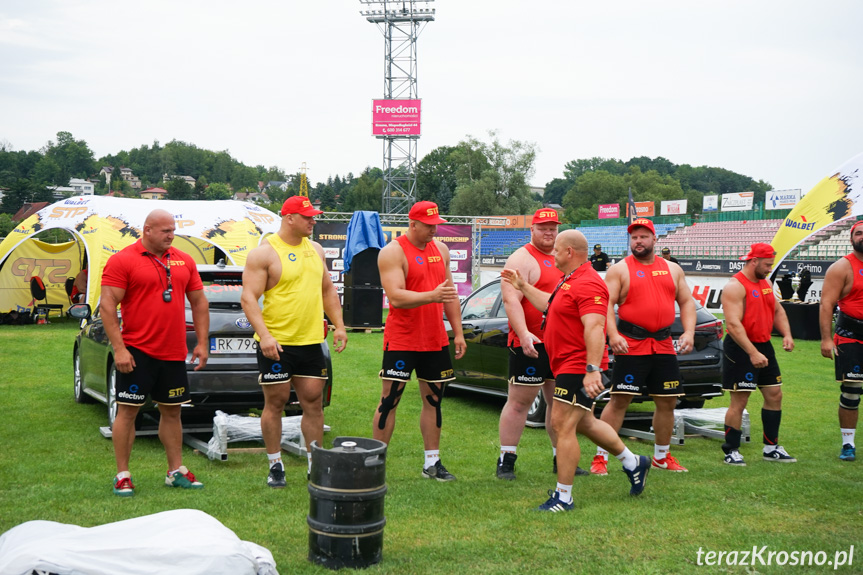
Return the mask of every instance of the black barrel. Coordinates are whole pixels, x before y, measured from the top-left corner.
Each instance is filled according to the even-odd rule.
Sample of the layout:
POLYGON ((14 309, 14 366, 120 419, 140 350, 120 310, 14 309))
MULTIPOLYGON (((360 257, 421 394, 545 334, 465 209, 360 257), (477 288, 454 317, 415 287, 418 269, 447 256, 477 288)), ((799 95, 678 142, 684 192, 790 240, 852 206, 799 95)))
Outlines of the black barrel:
POLYGON ((314 442, 310 443, 311 467, 308 489, 310 494, 310 508, 307 520, 309 527, 309 560, 330 569, 351 568, 364 568, 382 561, 383 532, 386 521, 384 514, 384 501, 387 490, 385 479, 386 444, 378 440, 354 437, 339 437, 334 440, 332 450, 323 449, 314 442))

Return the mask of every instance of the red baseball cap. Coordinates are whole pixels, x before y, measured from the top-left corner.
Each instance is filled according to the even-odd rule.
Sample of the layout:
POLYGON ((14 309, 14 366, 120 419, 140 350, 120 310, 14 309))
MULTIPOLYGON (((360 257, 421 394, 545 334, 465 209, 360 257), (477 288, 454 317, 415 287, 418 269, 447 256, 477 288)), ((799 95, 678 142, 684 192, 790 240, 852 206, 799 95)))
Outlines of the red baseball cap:
POLYGON ((541 208, 534 213, 531 224, 550 223, 560 224, 556 210, 549 208, 541 208))
POLYGON ((448 222, 440 217, 437 204, 430 201, 421 201, 414 204, 411 208, 408 215, 409 219, 418 221, 428 225, 435 225, 443 223, 447 223, 448 222))
POLYGON ((292 196, 287 199, 282 206, 281 213, 282 216, 290 214, 297 214, 309 217, 315 216, 323 213, 322 210, 315 209, 309 199, 309 198, 301 196, 292 196))
POLYGON ((749 253, 739 258, 741 260, 749 260, 755 258, 774 258, 776 253, 770 244, 762 243, 755 243, 751 245, 749 253))
POLYGON ((656 235, 654 225, 652 221, 646 218, 637 218, 629 225, 627 229, 627 233, 631 234, 634 229, 638 227, 644 227, 648 229, 653 235, 656 235))
POLYGON ((863 220, 860 220, 853 224, 851 228, 850 227, 850 232, 853 236, 854 229, 858 227, 859 226, 863 225, 863 220))

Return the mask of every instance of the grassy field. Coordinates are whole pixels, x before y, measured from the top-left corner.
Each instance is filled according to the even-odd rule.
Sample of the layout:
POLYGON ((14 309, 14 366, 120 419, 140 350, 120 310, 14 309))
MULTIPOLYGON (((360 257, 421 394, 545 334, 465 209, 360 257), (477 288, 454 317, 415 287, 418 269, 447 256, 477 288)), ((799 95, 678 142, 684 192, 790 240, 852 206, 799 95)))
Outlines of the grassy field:
MULTIPOLYGON (((699 551, 742 551, 767 545, 767 551, 824 551, 831 563, 835 552, 855 547, 854 564, 838 568, 843 573, 863 573, 861 486, 863 462, 845 463, 838 461, 837 389, 829 362, 818 355, 818 342, 799 341, 793 354, 778 353, 786 385, 781 441, 800 462, 786 465, 760 461, 760 394, 754 394, 749 406, 754 441, 741 449, 750 465, 739 469, 722 464, 721 440, 693 437, 672 451, 691 472, 686 474, 651 472, 642 498, 629 498, 627 480, 613 461, 609 477, 577 477, 575 487, 576 511, 565 514, 543 514, 532 511, 555 485, 547 436, 542 429, 526 429, 519 450, 516 482, 497 481, 493 472, 498 451, 497 426, 502 401, 464 393, 453 394, 444 401, 443 460, 459 481, 443 484, 421 479, 422 445, 418 427, 419 397, 411 383, 400 407, 395 435, 388 451, 384 561, 368 573, 620 573, 643 574, 690 573, 817 573, 832 571, 834 566, 768 566, 717 566, 699 565, 699 551)), ((281 573, 328 573, 308 561, 307 494, 304 460, 288 457, 288 489, 275 491, 265 487, 266 461, 264 454, 232 453, 228 462, 213 462, 185 448, 185 463, 207 484, 201 493, 164 489, 165 457, 157 438, 138 438, 131 459, 137 494, 128 500, 113 496, 110 487, 114 469, 111 443, 97 431, 107 421, 103 405, 77 405, 73 401, 71 352, 76 325, 58 321, 46 326, 0 327, 0 533, 27 520, 41 519, 91 526, 177 508, 196 508, 213 515, 240 537, 271 549, 281 573)), ((337 436, 371 436, 371 418, 378 401, 381 334, 350 333, 348 350, 334 358, 335 383, 331 407, 326 409, 327 445, 337 436)), ((652 454, 651 442, 625 440, 636 453, 652 454)), ((587 465, 595 447, 584 439, 582 465, 587 465)), ((706 408, 727 406, 727 397, 708 401, 706 408)))

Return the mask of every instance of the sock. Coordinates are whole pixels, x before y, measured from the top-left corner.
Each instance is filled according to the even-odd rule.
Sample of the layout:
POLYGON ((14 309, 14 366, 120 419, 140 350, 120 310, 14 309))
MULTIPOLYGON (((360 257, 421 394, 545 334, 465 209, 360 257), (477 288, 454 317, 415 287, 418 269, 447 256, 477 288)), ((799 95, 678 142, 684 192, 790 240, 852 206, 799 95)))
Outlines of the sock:
POLYGON ((765 447, 775 447, 778 443, 778 435, 781 419, 781 410, 767 410, 762 408, 761 412, 763 429, 763 440, 765 447))
POLYGON ((661 445, 655 444, 654 451, 654 459, 659 460, 665 459, 668 454, 670 450, 670 445, 661 445))
POLYGON ((637 467, 638 463, 638 459, 635 454, 625 447, 623 451, 615 457, 622 462, 624 469, 633 470, 637 467))
POLYGON ((572 485, 565 485, 558 482, 557 485, 556 491, 561 502, 568 504, 572 502, 572 485))
POLYGON ((167 474, 169 477, 173 477, 174 474, 181 471, 180 470, 179 468, 177 469, 168 471, 167 474))
POLYGON ((273 465, 278 464, 284 469, 284 466, 281 457, 281 452, 273 454, 267 453, 269 467, 271 468, 273 465))
POLYGON ((116 478, 119 479, 127 478, 131 478, 131 474, 129 470, 125 471, 124 471, 117 473, 116 478))
POLYGON ((426 469, 434 465, 440 458, 440 450, 424 450, 425 458, 425 462, 423 466, 425 470, 426 469))
POLYGON ((842 436, 842 445, 848 444, 855 448, 855 439, 856 429, 852 428, 851 429, 845 428, 840 429, 842 436))
POLYGON ((742 430, 733 428, 733 427, 726 425, 725 428, 725 442, 722 446, 723 451, 727 454, 732 451, 739 450, 742 436, 742 430))
POLYGON ((503 461, 504 454, 509 453, 516 454, 517 446, 509 446, 501 445, 500 452, 499 462, 503 461))
POLYGON ((552 448, 553 456, 554 457, 556 457, 557 449, 557 448, 553 446, 552 448))
POLYGON ((310 451, 308 452, 307 453, 308 473, 310 473, 311 469, 311 459, 312 455, 310 451))
POLYGON ((608 451, 598 447, 597 450, 596 455, 599 456, 603 457, 607 462, 608 458, 608 451))

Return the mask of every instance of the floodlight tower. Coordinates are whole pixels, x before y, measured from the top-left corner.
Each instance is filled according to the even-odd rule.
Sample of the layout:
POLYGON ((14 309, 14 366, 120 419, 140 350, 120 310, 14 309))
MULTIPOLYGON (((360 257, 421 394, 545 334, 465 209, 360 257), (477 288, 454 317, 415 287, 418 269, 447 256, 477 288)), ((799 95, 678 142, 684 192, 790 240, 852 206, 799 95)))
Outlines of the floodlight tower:
MULTIPOLYGON (((376 24, 383 34, 385 42, 384 79, 384 98, 388 100, 402 99, 418 101, 417 82, 417 57, 416 42, 420 33, 427 23, 435 19, 435 10, 428 5, 435 0, 360 0, 365 9, 359 12, 367 21, 376 24)), ((384 144, 383 159, 384 183, 382 197, 382 213, 406 213, 416 198, 417 141, 419 133, 415 135, 379 135, 384 144)))

